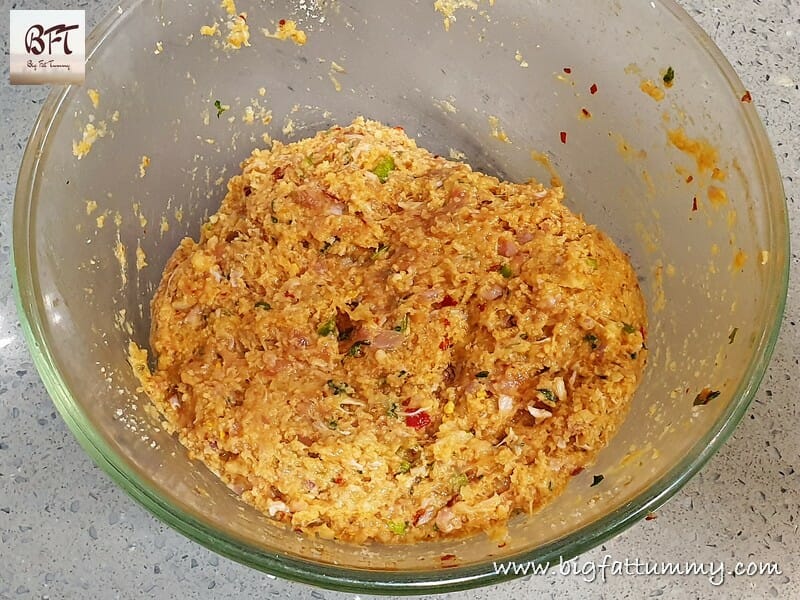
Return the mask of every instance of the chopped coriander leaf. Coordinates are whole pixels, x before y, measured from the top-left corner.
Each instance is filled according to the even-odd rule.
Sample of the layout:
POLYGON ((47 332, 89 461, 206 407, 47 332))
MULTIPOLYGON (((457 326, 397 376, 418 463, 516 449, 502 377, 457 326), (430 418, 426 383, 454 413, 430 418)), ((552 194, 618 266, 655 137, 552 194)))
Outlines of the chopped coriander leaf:
POLYGON ((338 341, 344 341, 349 340, 355 330, 354 326, 339 332, 337 337, 338 341))
POLYGON ((354 394, 354 390, 345 382, 339 382, 332 380, 328 380, 326 385, 330 388, 334 395, 347 395, 349 396, 354 394))
POLYGON ((322 337, 328 336, 336 332, 336 323, 334 318, 332 318, 322 324, 321 324, 317 330, 318 335, 322 337))
POLYGON ((514 274, 512 269, 509 264, 504 264, 499 270, 500 275, 506 279, 512 278, 513 274, 514 274))
POLYGON ((220 100, 215 100, 214 105, 214 106, 217 110, 217 118, 220 118, 221 114, 230 108, 230 106, 228 105, 223 105, 220 100))
POLYGON ((391 532, 398 535, 402 535, 406 533, 407 529, 407 523, 400 521, 390 521, 386 523, 388 527, 391 532))
POLYGON ((268 302, 262 301, 260 301, 255 303, 255 308, 260 308, 264 310, 271 310, 271 306, 268 302))
POLYGON ((711 390, 710 388, 705 388, 699 393, 698 393, 693 403, 694 406, 703 406, 707 404, 721 395, 720 391, 711 390))
POLYGON ((408 374, 406 370, 402 370, 398 372, 397 376, 399 377, 403 377, 407 375, 408 374))
POLYGON ((586 334, 583 339, 585 341, 589 343, 592 350, 597 349, 599 345, 599 339, 596 335, 592 334, 586 334))
POLYGON ((623 323, 623 332, 627 334, 632 334, 636 332, 637 330, 634 326, 628 323, 623 323))
POLYGON ((463 486, 468 484, 468 479, 466 475, 461 473, 454 475, 451 479, 451 484, 453 489, 457 491, 463 486))
POLYGON ((338 421, 334 419, 331 419, 327 424, 328 427, 332 430, 336 430, 338 427, 338 421))
POLYGON ((600 483, 604 480, 604 476, 601 474, 599 475, 594 475, 593 477, 593 481, 590 487, 594 487, 600 483))
POLYGON ((394 170, 396 167, 393 157, 390 155, 385 156, 387 157, 382 158, 372 170, 373 173, 378 176, 381 183, 385 183, 388 179, 389 173, 394 170))
POLYGON ((489 375, 489 371, 481 371, 477 373, 476 373, 475 377, 478 378, 487 378, 489 375))
POLYGON ((369 340, 355 341, 347 353, 347 356, 359 358, 364 356, 365 353, 363 348, 372 344, 369 340))
POLYGON ((598 262, 596 258, 589 257, 586 260, 587 263, 591 268, 596 269, 598 268, 598 262))
POLYGON ((554 403, 558 401, 555 395, 552 391, 548 389, 543 388, 536 390, 544 397, 547 402, 554 403))
POLYGON ((669 66, 666 71, 663 77, 663 81, 665 85, 669 86, 674 82, 675 72, 672 66, 669 66))
POLYGON ((406 460, 403 460, 400 465, 399 468, 398 473, 408 473, 411 469, 412 466, 410 462, 406 460))
POLYGON ((379 243, 378 248, 373 252, 372 257, 373 260, 377 260, 385 258, 389 254, 390 246, 379 243))
POLYGON ((387 416, 393 418, 399 418, 397 412, 398 408, 398 404, 395 402, 391 402, 387 411, 387 416))
POLYGON ((408 313, 406 313, 400 323, 400 324, 394 327, 394 331, 403 333, 407 332, 409 324, 409 317, 408 313))
POLYGON ((324 242, 320 250, 320 253, 324 254, 339 240, 338 236, 333 236, 324 242))

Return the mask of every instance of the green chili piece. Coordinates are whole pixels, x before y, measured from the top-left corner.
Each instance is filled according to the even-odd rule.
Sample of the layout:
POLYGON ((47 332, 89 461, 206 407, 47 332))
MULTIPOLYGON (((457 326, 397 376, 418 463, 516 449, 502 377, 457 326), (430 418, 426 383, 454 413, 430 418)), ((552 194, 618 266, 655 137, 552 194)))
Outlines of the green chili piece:
POLYGON ((336 332, 336 325, 335 320, 336 319, 332 318, 320 325, 316 332, 322 337, 328 336, 336 332))
POLYGON ((382 158, 372 170, 373 173, 378 176, 381 183, 385 183, 388 179, 390 172, 396 169, 394 158, 390 155, 385 156, 387 157, 382 158))

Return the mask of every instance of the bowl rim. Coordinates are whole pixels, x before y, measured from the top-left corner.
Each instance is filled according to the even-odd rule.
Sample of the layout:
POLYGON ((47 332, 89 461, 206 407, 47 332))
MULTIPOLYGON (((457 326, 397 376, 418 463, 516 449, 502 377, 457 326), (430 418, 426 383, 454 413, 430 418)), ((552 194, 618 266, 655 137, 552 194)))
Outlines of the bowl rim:
MULTIPOLYGON (((34 125, 21 162, 14 199, 11 259, 15 296, 22 330, 36 367, 53 403, 84 450, 120 487, 156 517, 185 536, 219 554, 256 569, 289 580, 345 592, 405 595, 456 591, 513 580, 525 574, 499 573, 487 562, 452 568, 414 571, 380 571, 342 567, 259 550, 208 525, 166 501, 116 453, 90 425, 85 413, 75 403, 46 341, 43 316, 46 311, 32 269, 33 248, 28 235, 33 197, 37 190, 41 156, 50 133, 60 116, 60 108, 72 86, 64 86, 51 90, 34 125)), ((766 184, 768 196, 776 199, 769 216, 770 235, 777 244, 783 236, 782 269, 771 268, 780 293, 771 298, 772 320, 755 343, 753 356, 731 402, 708 433, 699 439, 680 462, 629 502, 597 520, 542 547, 504 558, 501 562, 548 564, 569 560, 615 536, 660 506, 684 486, 728 439, 752 402, 774 351, 780 331, 788 291, 790 244, 787 208, 781 175, 768 136, 755 108, 750 105, 742 113, 758 160, 761 179, 766 184)), ((674 0, 654 0, 673 15, 721 70, 734 94, 746 89, 729 62, 696 21, 674 0)), ((143 0, 125 0, 98 23, 87 39, 87 62, 115 29, 143 0)))

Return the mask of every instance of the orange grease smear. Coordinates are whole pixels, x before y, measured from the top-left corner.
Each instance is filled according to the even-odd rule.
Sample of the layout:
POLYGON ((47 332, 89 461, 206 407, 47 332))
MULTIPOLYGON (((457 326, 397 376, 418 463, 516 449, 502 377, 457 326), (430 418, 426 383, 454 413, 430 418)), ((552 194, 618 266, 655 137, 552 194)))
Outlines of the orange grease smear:
POLYGON ((733 267, 736 270, 742 270, 747 260, 747 256, 740 248, 734 256, 733 267))
POLYGON ((662 101, 665 96, 664 90, 659 87, 651 80, 645 80, 641 82, 640 86, 640 90, 658 102, 662 101))
POLYGON ((551 178, 550 183, 551 187, 563 187, 563 181, 560 177, 550 159, 546 154, 535 151, 531 151, 531 159, 543 166, 548 172, 551 178))
POLYGON ((719 181, 725 181, 727 178, 727 173, 723 170, 716 167, 713 170, 712 175, 712 179, 719 181))
POLYGON ((711 171, 718 169, 717 165, 719 158, 718 151, 706 140, 700 138, 696 139, 689 138, 682 127, 676 129, 667 131, 669 142, 679 150, 694 157, 700 172, 711 171))
POLYGON ((708 189, 708 197, 711 202, 713 206, 719 206, 723 205, 727 203, 727 194, 724 189, 711 185, 708 189))

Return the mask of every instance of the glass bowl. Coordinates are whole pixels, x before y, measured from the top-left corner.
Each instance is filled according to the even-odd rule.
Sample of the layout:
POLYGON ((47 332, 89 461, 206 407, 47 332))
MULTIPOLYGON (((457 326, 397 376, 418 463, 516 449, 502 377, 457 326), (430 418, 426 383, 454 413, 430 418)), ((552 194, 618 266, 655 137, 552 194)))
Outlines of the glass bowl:
POLYGON ((25 152, 15 198, 13 253, 21 318, 39 372, 60 413, 93 459, 152 513, 191 538, 228 557, 282 577, 341 590, 381 593, 443 592, 489 584, 516 576, 494 568, 503 561, 552 561, 574 557, 635 523, 674 494, 728 438, 754 395, 775 344, 787 289, 788 231, 785 200, 771 147, 746 91, 725 58, 697 26, 673 1, 415 2, 402 3, 323 0, 239 4, 250 30, 249 47, 224 48, 230 18, 216 2, 125 1, 89 36, 86 84, 54 89, 43 108, 25 152), (409 546, 353 545, 309 538, 282 528, 246 505, 163 431, 152 417, 126 359, 129 340, 147 345, 150 301, 165 262, 183 236, 197 236, 202 221, 222 200, 226 182, 253 148, 266 145, 264 134, 283 140, 297 139, 361 115, 399 126, 434 153, 463 157, 478 169, 513 180, 561 178, 571 207, 608 232, 633 259, 650 309, 649 366, 624 426, 593 467, 574 477, 565 494, 536 515, 512 520, 509 539, 502 547, 485 536, 409 546), (284 18, 308 35, 305 45, 272 37, 284 18), (216 24, 220 33, 202 36, 201 27, 216 24))

